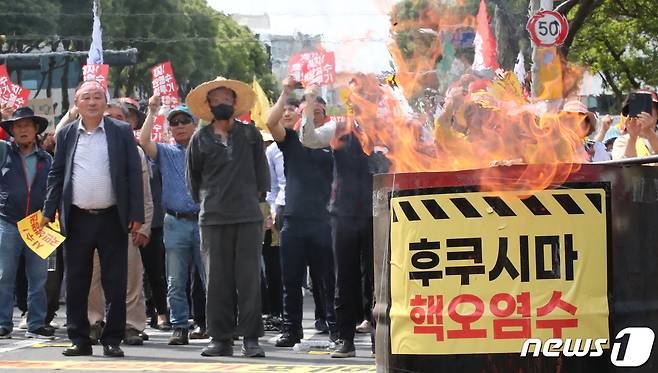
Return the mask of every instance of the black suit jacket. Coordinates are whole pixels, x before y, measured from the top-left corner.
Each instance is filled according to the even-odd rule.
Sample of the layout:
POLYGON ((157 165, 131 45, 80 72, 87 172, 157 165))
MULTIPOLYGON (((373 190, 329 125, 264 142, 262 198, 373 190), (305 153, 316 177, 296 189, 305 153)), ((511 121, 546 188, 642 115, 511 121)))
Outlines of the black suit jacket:
MULTIPOLYGON (((117 206, 121 223, 127 233, 128 231, 128 221, 144 222, 143 194, 142 175, 140 159, 132 130, 128 124, 108 118, 103 118, 109 156, 110 173, 113 187, 117 200, 117 206)), ((78 125, 81 120, 76 120, 63 128, 57 133, 54 161, 48 176, 46 198, 42 212, 45 217, 54 219, 55 211, 59 209, 62 233, 69 231, 68 220, 72 203, 72 175, 73 161, 79 136, 78 125)))

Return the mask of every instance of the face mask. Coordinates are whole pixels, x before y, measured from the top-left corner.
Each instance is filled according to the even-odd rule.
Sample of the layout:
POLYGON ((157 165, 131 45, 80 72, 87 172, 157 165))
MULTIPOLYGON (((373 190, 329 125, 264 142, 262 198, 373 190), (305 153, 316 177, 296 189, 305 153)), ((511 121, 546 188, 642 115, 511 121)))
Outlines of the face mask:
POLYGON ((220 120, 226 120, 230 119, 234 112, 234 107, 231 105, 224 104, 221 104, 211 107, 211 110, 213 114, 215 119, 220 120))

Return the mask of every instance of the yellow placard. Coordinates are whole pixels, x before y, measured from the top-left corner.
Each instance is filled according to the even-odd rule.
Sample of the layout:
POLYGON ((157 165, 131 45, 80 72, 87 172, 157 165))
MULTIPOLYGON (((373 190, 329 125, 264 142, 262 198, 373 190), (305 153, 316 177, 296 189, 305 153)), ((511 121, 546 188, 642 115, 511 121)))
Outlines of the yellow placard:
POLYGON ((57 219, 42 229, 40 229, 40 223, 42 216, 41 212, 37 211, 18 222, 17 225, 20 235, 28 247, 43 259, 45 259, 66 239, 56 230, 59 230, 59 224, 57 219))
POLYGON ((390 334, 392 354, 440 355, 446 354, 505 353, 520 352, 526 339, 535 338, 545 341, 551 338, 609 339, 607 285, 607 219, 606 192, 603 187, 586 189, 554 189, 536 192, 465 192, 461 193, 417 190, 407 194, 394 194, 391 200, 391 254, 390 267, 391 283, 390 334))

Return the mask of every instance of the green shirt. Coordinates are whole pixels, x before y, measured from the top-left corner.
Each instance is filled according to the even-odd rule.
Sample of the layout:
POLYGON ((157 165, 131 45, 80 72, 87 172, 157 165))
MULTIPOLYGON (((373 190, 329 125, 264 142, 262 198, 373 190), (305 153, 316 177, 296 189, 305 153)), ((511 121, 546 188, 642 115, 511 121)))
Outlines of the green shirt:
POLYGON ((24 164, 26 176, 26 178, 30 186, 31 186, 35 176, 37 169, 37 148, 34 144, 32 150, 29 154, 25 155, 19 146, 20 154, 24 164))

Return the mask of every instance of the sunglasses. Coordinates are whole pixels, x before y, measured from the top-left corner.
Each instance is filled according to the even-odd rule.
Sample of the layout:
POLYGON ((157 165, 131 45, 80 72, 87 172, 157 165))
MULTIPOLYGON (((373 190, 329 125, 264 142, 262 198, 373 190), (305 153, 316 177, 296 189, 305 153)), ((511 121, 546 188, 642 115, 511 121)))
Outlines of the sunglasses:
POLYGON ((172 120, 169 123, 170 127, 175 127, 179 125, 180 124, 189 124, 193 122, 193 121, 191 118, 185 117, 184 118, 172 120))

